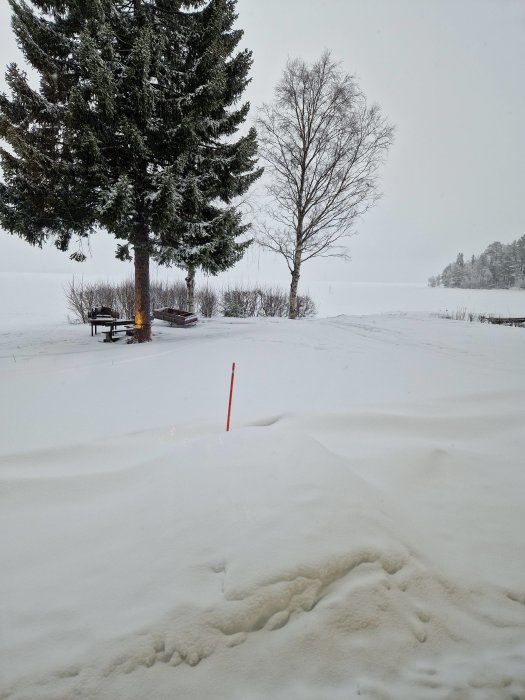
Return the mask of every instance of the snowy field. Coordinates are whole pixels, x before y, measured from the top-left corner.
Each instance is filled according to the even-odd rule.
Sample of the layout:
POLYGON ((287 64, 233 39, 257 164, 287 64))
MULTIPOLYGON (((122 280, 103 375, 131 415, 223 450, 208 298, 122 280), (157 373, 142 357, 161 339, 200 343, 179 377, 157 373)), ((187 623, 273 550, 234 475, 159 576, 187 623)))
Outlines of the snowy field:
POLYGON ((525 329, 438 319, 430 314, 465 307, 472 311, 524 315, 525 292, 469 292, 402 286, 323 285, 308 289, 320 309, 319 318, 297 321, 212 318, 190 329, 173 329, 155 321, 153 343, 143 345, 105 344, 85 326, 68 325, 59 276, 0 275, 0 371, 2 391, 0 405, 0 699, 5 700, 296 700, 525 700, 525 329), (231 432, 224 432, 231 362, 237 364, 231 432))

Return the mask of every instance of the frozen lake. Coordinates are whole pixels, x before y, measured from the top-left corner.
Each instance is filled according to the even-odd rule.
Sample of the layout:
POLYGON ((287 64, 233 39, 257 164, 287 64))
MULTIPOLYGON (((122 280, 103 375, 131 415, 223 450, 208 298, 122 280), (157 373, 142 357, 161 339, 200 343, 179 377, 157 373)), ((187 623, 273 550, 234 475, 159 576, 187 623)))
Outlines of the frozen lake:
POLYGON ((525 315, 525 290, 477 290, 442 288, 431 288, 422 284, 412 284, 314 283, 306 287, 316 303, 320 317, 342 314, 357 315, 398 312, 407 313, 440 313, 446 311, 454 312, 459 308, 465 308, 469 311, 481 314, 512 315, 525 315))

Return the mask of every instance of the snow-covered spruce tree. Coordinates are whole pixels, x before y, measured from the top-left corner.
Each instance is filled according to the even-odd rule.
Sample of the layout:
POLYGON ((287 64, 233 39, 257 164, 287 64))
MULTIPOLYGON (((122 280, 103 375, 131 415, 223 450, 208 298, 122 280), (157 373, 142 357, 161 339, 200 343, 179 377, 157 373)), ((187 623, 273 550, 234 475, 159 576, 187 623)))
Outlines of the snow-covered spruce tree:
MULTIPOLYGON (((218 218, 232 219, 233 212, 218 208, 215 217, 187 219, 192 200, 210 201, 201 195, 202 177, 191 168, 214 144, 201 142, 199 124, 213 121, 214 113, 227 89, 223 84, 227 71, 214 75, 200 70, 207 53, 202 40, 220 15, 233 15, 234 0, 52 0, 33 0, 32 4, 9 0, 13 10, 13 27, 24 56, 40 76, 40 89, 33 89, 24 74, 15 66, 8 67, 7 80, 13 97, 2 96, 0 103, 0 135, 12 147, 1 151, 4 179, 0 192, 0 220, 6 229, 39 246, 51 238, 61 250, 69 249, 72 239, 82 240, 100 226, 118 238, 117 257, 128 259, 133 255, 135 267, 135 319, 138 341, 150 340, 149 262, 152 255, 161 262, 173 261, 176 250, 197 251, 207 238, 193 236, 200 225, 203 231, 218 218)), ((224 202, 246 189, 255 177, 256 135, 252 130, 229 157, 227 150, 209 176, 237 181, 228 196, 216 187, 224 202)), ((223 53, 214 57, 225 62, 240 38, 238 32, 230 32, 231 23, 223 22, 223 53)), ((249 51, 230 59, 249 68, 249 51)), ((231 134, 247 114, 232 113, 231 134)), ((243 232, 241 221, 237 219, 237 233, 243 232)), ((81 260, 81 248, 71 255, 81 260)))
POLYGON ((245 137, 233 138, 248 115, 249 104, 245 103, 235 107, 247 84, 251 58, 250 51, 241 51, 230 58, 242 36, 242 31, 232 29, 235 20, 234 3, 230 0, 222 0, 209 4, 196 19, 196 28, 189 43, 187 91, 194 95, 186 122, 185 139, 196 146, 190 150, 182 172, 185 184, 180 205, 180 219, 172 231, 173 245, 169 246, 169 237, 165 237, 155 257, 160 263, 177 265, 187 271, 188 310, 194 311, 194 294, 195 272, 199 268, 208 273, 214 275, 234 265, 242 256, 251 241, 242 239, 249 226, 242 223, 242 217, 233 202, 243 195, 263 171, 254 169, 255 133, 252 128, 245 137))
POLYGON ((68 11, 54 17, 50 14, 63 3, 35 2, 33 7, 9 0, 13 13, 12 24, 19 45, 28 63, 41 76, 39 89, 32 89, 25 73, 14 64, 7 66, 6 79, 13 98, 0 94, 0 138, 7 142, 7 148, 0 147, 0 160, 3 176, 0 186, 0 222, 6 230, 25 238, 30 244, 41 247, 51 237, 60 250, 68 250, 72 238, 77 237, 79 246, 71 257, 82 260, 82 239, 93 230, 93 213, 96 203, 95 190, 92 186, 97 179, 95 167, 88 158, 75 163, 66 124, 67 105, 74 87, 80 80, 80 70, 72 58, 78 48, 80 34, 89 20, 89 13, 70 4, 68 11), (82 187, 74 186, 76 178, 83 183, 82 187), (90 173, 94 175, 94 181, 88 182, 90 173))

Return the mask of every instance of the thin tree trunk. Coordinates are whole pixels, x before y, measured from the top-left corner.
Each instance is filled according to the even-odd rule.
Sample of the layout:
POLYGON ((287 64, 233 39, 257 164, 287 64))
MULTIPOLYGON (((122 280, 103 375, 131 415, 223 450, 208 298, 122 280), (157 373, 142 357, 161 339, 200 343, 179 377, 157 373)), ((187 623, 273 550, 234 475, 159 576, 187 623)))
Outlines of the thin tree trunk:
POLYGON ((298 288, 300 273, 298 269, 293 269, 292 274, 290 289, 289 310, 288 319, 294 319, 297 317, 298 293, 298 288))
POLYGON ((186 283, 187 291, 187 310, 193 314, 195 310, 195 277, 196 271, 194 266, 188 266, 187 271, 187 275, 185 279, 186 283))
POLYGON ((144 224, 139 224, 137 239, 142 242, 135 245, 134 252, 135 282, 135 340, 138 342, 146 342, 151 340, 150 278, 149 275, 149 252, 147 246, 147 229, 144 224))
POLYGON ((288 315, 289 319, 296 319, 298 307, 298 288, 300 276, 301 260, 302 251, 299 247, 295 252, 294 261, 294 267, 291 273, 290 298, 289 301, 289 313, 288 315))
POLYGON ((295 319, 297 316, 297 305, 298 289, 302 259, 302 217, 300 217, 298 227, 296 238, 296 247, 294 253, 294 264, 293 269, 291 272, 291 280, 289 304, 289 319, 295 319))

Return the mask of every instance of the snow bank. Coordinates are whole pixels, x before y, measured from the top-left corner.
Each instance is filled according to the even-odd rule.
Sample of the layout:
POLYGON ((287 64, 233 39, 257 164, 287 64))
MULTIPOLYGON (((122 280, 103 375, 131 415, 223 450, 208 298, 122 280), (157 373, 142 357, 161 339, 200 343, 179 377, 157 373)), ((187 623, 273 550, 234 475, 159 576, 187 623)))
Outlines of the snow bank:
POLYGON ((525 696, 525 543, 523 513, 525 487, 523 413, 525 407, 524 330, 411 316, 343 317, 298 322, 213 320, 191 329, 174 329, 155 323, 155 342, 144 346, 102 343, 84 327, 27 325, 0 337, 3 439, 0 455, 1 608, 0 697, 4 700, 129 700, 187 698, 336 700, 352 697, 405 700, 514 700, 525 696), (231 360, 237 361, 232 432, 223 432, 231 360))

